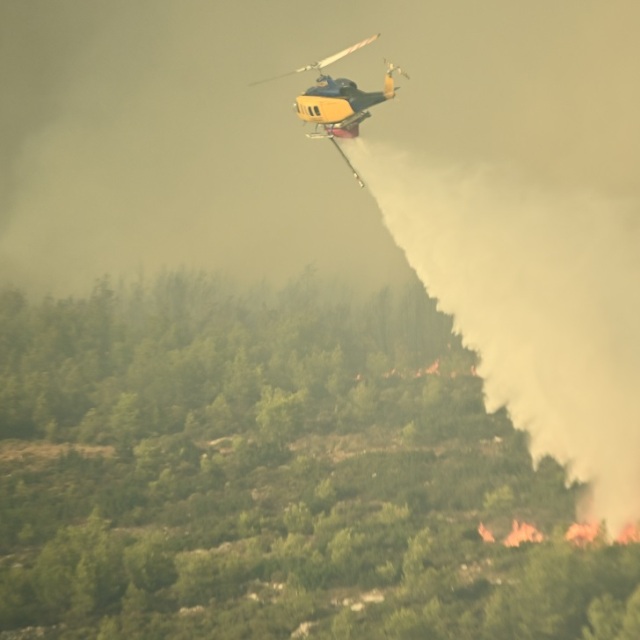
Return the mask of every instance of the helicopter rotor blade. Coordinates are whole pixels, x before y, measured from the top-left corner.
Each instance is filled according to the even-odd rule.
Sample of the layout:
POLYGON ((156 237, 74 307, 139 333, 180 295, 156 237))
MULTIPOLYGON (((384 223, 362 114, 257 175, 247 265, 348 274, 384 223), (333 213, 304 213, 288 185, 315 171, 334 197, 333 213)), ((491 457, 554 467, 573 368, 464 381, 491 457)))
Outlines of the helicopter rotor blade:
POLYGON ((337 53, 323 59, 317 62, 311 63, 300 68, 272 77, 250 83, 249 86, 253 86, 276 80, 291 75, 311 70, 320 70, 342 58, 373 42, 382 34, 378 33, 337 53))
POLYGON ((375 41, 381 34, 378 33, 337 53, 323 59, 309 67, 319 70, 354 52, 363 47, 375 41))
POLYGON ((257 81, 252 82, 247 86, 254 86, 273 81, 295 74, 299 72, 299 70, 292 70, 294 71, 289 71, 281 74, 257 81))

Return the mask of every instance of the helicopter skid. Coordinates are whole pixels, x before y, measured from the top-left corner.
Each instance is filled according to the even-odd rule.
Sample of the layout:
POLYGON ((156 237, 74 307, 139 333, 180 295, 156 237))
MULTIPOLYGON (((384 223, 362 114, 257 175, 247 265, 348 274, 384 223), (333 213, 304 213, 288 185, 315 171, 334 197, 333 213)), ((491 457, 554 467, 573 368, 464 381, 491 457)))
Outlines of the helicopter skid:
POLYGON ((336 137, 342 139, 352 139, 359 136, 359 125, 355 125, 347 129, 325 126, 325 132, 314 131, 313 133, 307 133, 305 137, 312 139, 327 139, 336 137))
POLYGON ((362 121, 371 116, 370 112, 364 111, 353 115, 338 123, 332 124, 325 124, 317 123, 314 132, 306 134, 307 137, 312 139, 331 138, 335 137, 343 139, 351 139, 359 136, 359 125, 362 121), (320 128, 324 129, 324 132, 319 131, 320 128))
POLYGON ((349 117, 337 124, 325 127, 330 134, 340 138, 354 138, 359 136, 359 124, 363 121, 371 116, 370 112, 366 111, 361 111, 349 117))

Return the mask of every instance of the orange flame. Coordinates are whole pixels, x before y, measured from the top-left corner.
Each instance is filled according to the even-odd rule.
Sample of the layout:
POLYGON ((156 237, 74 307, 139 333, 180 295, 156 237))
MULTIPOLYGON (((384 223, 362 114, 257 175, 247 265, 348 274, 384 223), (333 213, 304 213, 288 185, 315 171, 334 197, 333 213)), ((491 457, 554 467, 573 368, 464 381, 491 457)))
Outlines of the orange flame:
POLYGON ((524 522, 520 523, 516 520, 513 520, 511 533, 507 536, 503 542, 504 545, 508 547, 517 547, 524 542, 531 542, 538 543, 544 541, 544 536, 531 524, 524 522))
POLYGON ((566 540, 577 546, 585 546, 595 541, 600 531, 600 525, 596 522, 592 522, 588 523, 575 523, 571 525, 565 534, 565 540, 566 540))
MULTIPOLYGON (((582 523, 573 523, 565 533, 564 539, 574 545, 580 547, 584 547, 604 538, 600 524, 596 522, 586 522, 582 523)), ((544 535, 529 523, 513 520, 511 533, 504 539, 503 544, 508 547, 517 547, 524 542, 538 543, 544 541, 544 535)), ((627 524, 615 539, 615 543, 622 544, 640 544, 640 522, 627 524)), ((484 542, 489 543, 495 542, 495 538, 492 532, 481 522, 478 527, 478 532, 484 542)))
POLYGON ((478 533, 482 538, 484 542, 491 543, 495 543, 495 538, 491 531, 486 528, 482 522, 478 525, 478 533))
POLYGON ((631 523, 626 525, 619 535, 616 538, 615 542, 620 544, 639 543, 640 541, 640 529, 638 524, 633 524, 631 523))
POLYGON ((425 369, 425 373, 429 375, 439 375, 440 360, 438 359, 428 367, 425 369))

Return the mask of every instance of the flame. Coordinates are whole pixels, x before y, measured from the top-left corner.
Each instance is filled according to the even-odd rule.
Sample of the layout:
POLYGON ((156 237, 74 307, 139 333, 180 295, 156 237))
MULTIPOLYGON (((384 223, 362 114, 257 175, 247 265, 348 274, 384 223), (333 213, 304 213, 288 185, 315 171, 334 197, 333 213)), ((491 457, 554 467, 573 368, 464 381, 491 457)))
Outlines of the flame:
MULTIPOLYGON (((578 546, 584 546, 595 541, 602 533, 601 527, 595 522, 589 523, 574 523, 567 531, 565 535, 566 540, 578 546)), ((637 523, 628 523, 622 530, 615 539, 615 543, 624 544, 640 543, 640 525, 637 523)))
POLYGON ((440 360, 438 359, 423 371, 425 372, 424 373, 428 375, 439 375, 440 360))
POLYGON ((440 360, 436 359, 432 364, 426 367, 417 370, 414 374, 414 378, 420 378, 426 375, 440 375, 439 369, 440 365, 440 360))
MULTIPOLYGON (((394 367, 383 373, 382 377, 386 379, 395 378, 406 379, 412 376, 414 378, 421 378, 425 376, 441 376, 440 367, 441 363, 440 359, 437 359, 429 365, 413 371, 402 370, 394 367)), ((459 376, 467 376, 477 377, 478 375, 475 365, 471 365, 468 370, 458 371, 453 371, 448 374, 450 378, 455 378, 459 376)), ((358 372, 354 378, 356 382, 364 381, 364 375, 358 372)))
POLYGON ((495 538, 491 531, 486 528, 482 522, 478 525, 478 533, 482 538, 484 542, 491 543, 495 542, 495 538))
POLYGON ((616 538, 615 541, 620 544, 639 543, 640 541, 640 528, 638 524, 628 523, 616 538))
MULTIPOLYGON (((573 523, 566 531, 564 539, 575 546, 584 547, 605 538, 600 523, 592 522, 573 523)), ((504 539, 503 544, 508 547, 517 547, 524 542, 538 543, 544 541, 544 535, 537 530, 533 525, 525 522, 520 523, 513 519, 511 533, 504 539)), ((616 544, 635 544, 640 543, 640 522, 627 524, 615 539, 616 544)), ((478 527, 478 532, 484 542, 489 543, 495 542, 495 538, 492 532, 481 522, 478 527)))
MULTIPOLYGON (((529 542, 538 543, 544 541, 544 536, 531 524, 524 522, 520 523, 516 520, 512 521, 512 529, 508 536, 503 541, 503 545, 509 547, 517 547, 524 542, 529 542)), ((491 543, 495 542, 495 538, 492 532, 481 522, 478 527, 478 532, 482 539, 486 543, 491 543)))
POLYGON ((507 536, 503 542, 504 545, 508 547, 517 547, 524 542, 531 542, 538 543, 544 541, 544 536, 531 524, 524 522, 520 523, 516 520, 513 520, 511 533, 507 536))
POLYGON ((573 523, 569 528, 565 534, 565 540, 566 540, 577 546, 585 546, 595 541, 600 532, 600 525, 596 522, 591 522, 587 523, 573 523))

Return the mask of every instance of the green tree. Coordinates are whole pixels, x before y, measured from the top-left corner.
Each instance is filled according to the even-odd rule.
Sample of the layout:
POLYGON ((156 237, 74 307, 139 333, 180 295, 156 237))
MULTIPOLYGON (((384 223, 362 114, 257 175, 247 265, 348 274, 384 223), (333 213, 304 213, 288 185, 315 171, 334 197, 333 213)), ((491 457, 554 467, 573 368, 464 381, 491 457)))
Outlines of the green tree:
POLYGON ((199 550, 194 552, 187 552, 176 554, 175 563, 177 574, 177 580, 173 588, 180 605, 189 607, 197 605, 207 604, 211 598, 215 595, 218 583, 220 580, 217 559, 214 552, 210 551, 199 550))
POLYGON ((513 640, 519 637, 519 625, 520 623, 517 610, 517 605, 512 587, 506 585, 499 588, 490 598, 485 604, 485 613, 482 637, 485 640, 513 640))
POLYGON ((354 631, 356 624, 356 615, 347 607, 345 607, 332 619, 331 630, 334 638, 342 640, 349 640, 354 637, 354 631))
POLYGON ((322 508, 327 508, 333 505, 337 497, 337 492, 331 478, 325 478, 314 488, 314 496, 321 504, 322 508))
POLYGON ((211 431, 208 435, 221 437, 227 435, 231 435, 233 424, 233 417, 231 409, 224 395, 221 393, 216 396, 216 399, 205 408, 205 414, 211 431))
POLYGON ((293 533, 309 534, 313 532, 313 522, 311 513, 307 505, 303 502, 298 502, 300 503, 290 505, 286 508, 284 516, 284 523, 287 528, 288 532, 293 533))
POLYGON ((624 605, 620 602, 616 600, 609 594, 606 594, 593 600, 588 607, 587 614, 589 626, 583 628, 582 636, 583 640, 616 640, 622 625, 622 621, 624 613, 624 605))
POLYGON ((378 411, 379 403, 379 394, 375 384, 369 381, 361 381, 347 393, 347 401, 341 409, 339 415, 339 421, 344 431, 350 431, 360 428, 370 426, 375 422, 378 411))
MULTIPOLYGON (((408 608, 402 608, 397 610, 385 620, 384 627, 385 637, 397 640, 424 640, 427 638, 431 639, 432 635, 428 635, 430 630, 426 621, 420 613, 421 612, 408 608)), ((433 640, 439 640, 437 637, 433 640)))
POLYGON ((414 537, 409 542, 408 548, 404 555, 402 565, 403 579, 409 589, 414 588, 420 582, 426 567, 432 562, 434 540, 432 532, 429 528, 424 528, 414 537))
POLYGON ((105 616, 100 622, 98 633, 96 640, 119 640, 122 638, 120 625, 116 617, 110 616, 105 616))
POLYGON ((158 531, 153 531, 143 535, 137 542, 125 549, 124 554, 124 567, 129 581, 139 589, 152 593, 164 587, 171 585, 178 578, 174 563, 174 552, 170 549, 166 535, 158 531))
POLYGON ((483 509, 491 514, 495 516, 508 514, 512 511, 515 499, 515 497, 512 489, 509 485, 505 484, 496 489, 496 490, 485 493, 483 504, 483 509))
POLYGON ((110 432, 120 447, 126 449, 130 448, 139 437, 144 434, 138 395, 137 393, 123 392, 118 399, 109 416, 108 424, 110 432))
POLYGON ((334 571, 346 581, 352 583, 356 581, 360 572, 361 564, 362 551, 365 540, 364 534, 354 532, 353 528, 348 527, 338 531, 329 543, 327 549, 334 571))
MULTIPOLYGON (((262 372, 261 367, 254 364, 250 361, 245 345, 241 343, 230 357, 234 358, 227 365, 224 375, 224 383, 222 391, 234 417, 235 422, 242 424, 246 416, 250 414, 255 404, 260 398, 260 392, 262 385, 262 372)), ((243 342, 250 339, 245 336, 244 332, 240 332, 243 342)))
POLYGON ((640 586, 633 593, 628 600, 622 621, 622 628, 615 640, 637 640, 640 636, 640 586))
POLYGON ((42 612, 36 602, 33 586, 32 576, 28 570, 20 566, 15 566, 0 572, 0 629, 10 629, 37 624, 42 618, 42 612))
POLYGON ((45 545, 37 558, 34 568, 34 586, 38 599, 55 620, 67 611, 80 616, 103 610, 121 598, 126 583, 122 565, 122 542, 108 531, 108 523, 94 512, 84 525, 66 527, 60 530, 54 539, 45 545))
POLYGON ((524 640, 558 640, 577 636, 582 628, 588 603, 595 587, 591 574, 591 567, 584 562, 575 549, 563 542, 553 544, 535 545, 528 554, 528 561, 515 587, 506 589, 490 601, 485 628, 485 637, 504 639, 514 637, 524 640))
POLYGON ((256 420, 260 428, 260 432, 264 440, 278 442, 289 442, 302 432, 306 391, 298 391, 294 393, 288 393, 278 388, 264 387, 260 401, 256 405, 256 420))

